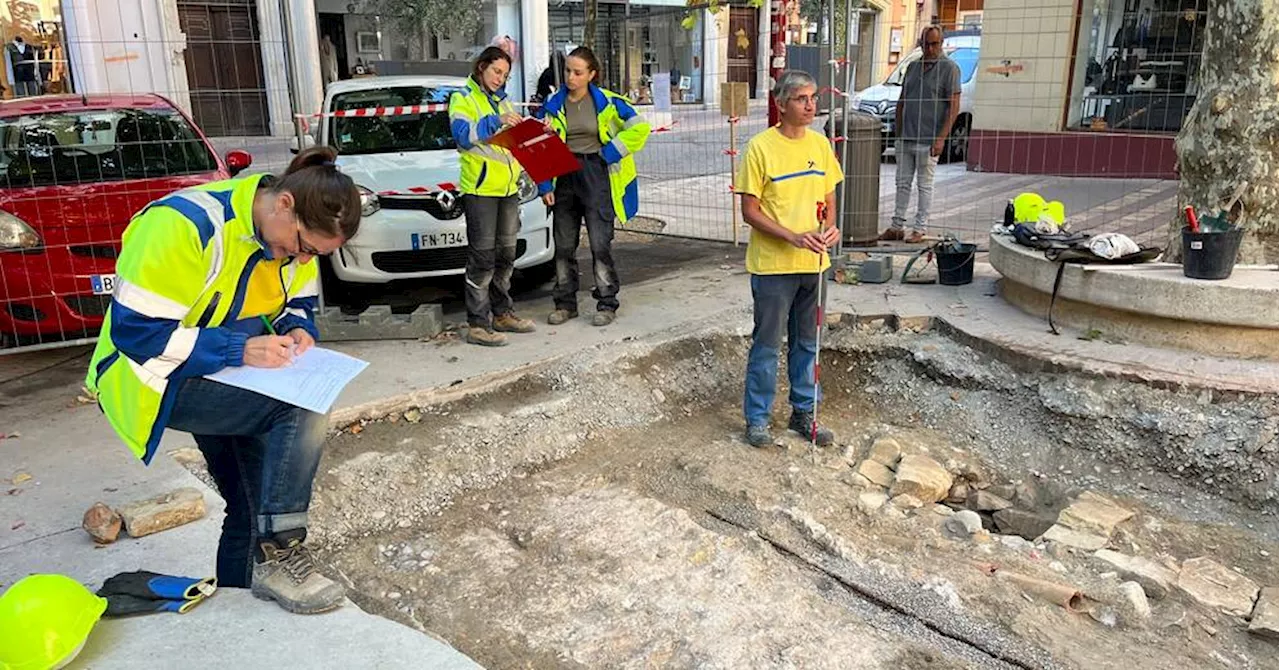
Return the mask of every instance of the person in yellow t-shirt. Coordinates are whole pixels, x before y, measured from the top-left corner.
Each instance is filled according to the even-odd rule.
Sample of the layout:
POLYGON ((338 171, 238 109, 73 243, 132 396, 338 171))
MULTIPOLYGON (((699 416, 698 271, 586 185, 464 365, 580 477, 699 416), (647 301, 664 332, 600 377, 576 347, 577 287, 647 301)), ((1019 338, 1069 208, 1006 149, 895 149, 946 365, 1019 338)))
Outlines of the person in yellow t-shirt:
MULTIPOLYGON (((773 92, 782 122, 750 139, 734 190, 742 197, 743 216, 752 229, 746 257, 754 301, 754 328, 746 375, 744 410, 747 442, 758 448, 774 444, 769 426, 777 382, 777 362, 784 331, 788 340, 788 371, 792 412, 788 428, 809 437, 818 393, 814 370, 817 347, 818 289, 830 262, 826 250, 837 242, 840 233, 834 225, 834 189, 843 179, 843 173, 827 138, 809 128, 816 114, 817 86, 810 74, 789 70, 780 77, 773 92)), ((815 442, 822 447, 834 443, 833 432, 819 426, 815 442)))

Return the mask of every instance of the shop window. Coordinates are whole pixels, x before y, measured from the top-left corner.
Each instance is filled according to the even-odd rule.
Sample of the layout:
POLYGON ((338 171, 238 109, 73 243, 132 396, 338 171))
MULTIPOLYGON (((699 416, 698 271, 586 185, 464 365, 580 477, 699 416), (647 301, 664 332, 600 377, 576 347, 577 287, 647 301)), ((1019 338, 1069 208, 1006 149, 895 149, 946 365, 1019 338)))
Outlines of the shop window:
POLYGON ((1174 132, 1179 131, 1195 99, 1207 16, 1207 0, 1093 0, 1085 3, 1080 25, 1071 99, 1067 117, 1069 129, 1110 132, 1174 132))

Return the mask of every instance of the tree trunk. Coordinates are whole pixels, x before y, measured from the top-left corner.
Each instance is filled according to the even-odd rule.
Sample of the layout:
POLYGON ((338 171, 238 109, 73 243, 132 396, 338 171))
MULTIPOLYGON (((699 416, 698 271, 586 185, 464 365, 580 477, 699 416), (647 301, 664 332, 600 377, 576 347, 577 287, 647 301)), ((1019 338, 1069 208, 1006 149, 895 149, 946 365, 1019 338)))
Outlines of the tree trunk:
POLYGON ((596 36, 598 0, 584 0, 583 6, 584 10, 584 28, 583 45, 595 52, 596 50, 596 36))
POLYGON ((1178 217, 1171 223, 1167 257, 1174 261, 1181 261, 1182 206, 1192 205, 1202 217, 1217 213, 1244 182, 1248 184, 1238 204, 1231 210, 1234 222, 1246 229, 1237 262, 1248 264, 1276 264, 1280 252, 1277 245, 1278 191, 1277 153, 1280 148, 1277 63, 1279 59, 1276 0, 1210 0, 1197 98, 1175 142, 1180 180, 1178 217))

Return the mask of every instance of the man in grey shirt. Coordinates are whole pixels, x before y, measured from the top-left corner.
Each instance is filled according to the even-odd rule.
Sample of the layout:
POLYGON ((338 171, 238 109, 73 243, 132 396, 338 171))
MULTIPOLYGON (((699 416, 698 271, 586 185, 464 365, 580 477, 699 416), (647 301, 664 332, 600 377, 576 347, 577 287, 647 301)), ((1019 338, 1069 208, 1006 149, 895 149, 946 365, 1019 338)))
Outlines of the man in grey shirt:
POLYGON ((910 243, 917 243, 923 240, 932 200, 934 171, 959 111, 961 90, 959 66, 942 53, 943 35, 941 28, 935 25, 923 29, 919 42, 923 57, 907 66, 896 108, 895 128, 897 133, 895 149, 896 171, 896 192, 895 209, 890 228, 881 234, 880 240, 904 240, 910 243), (905 234, 906 211, 910 201, 913 179, 918 180, 917 210, 910 235, 905 234))

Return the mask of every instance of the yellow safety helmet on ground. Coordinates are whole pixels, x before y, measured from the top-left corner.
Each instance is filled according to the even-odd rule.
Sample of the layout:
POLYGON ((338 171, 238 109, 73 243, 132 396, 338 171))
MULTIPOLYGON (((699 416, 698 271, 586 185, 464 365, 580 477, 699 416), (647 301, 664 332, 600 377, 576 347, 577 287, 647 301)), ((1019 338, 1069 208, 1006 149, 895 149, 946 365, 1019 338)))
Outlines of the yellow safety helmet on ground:
POLYGON ((54 574, 36 574, 24 578, 11 586, 0 598, 0 670, 46 670, 63 667, 77 656, 86 641, 90 632, 106 608, 106 600, 93 594, 80 583, 66 576, 54 574))

